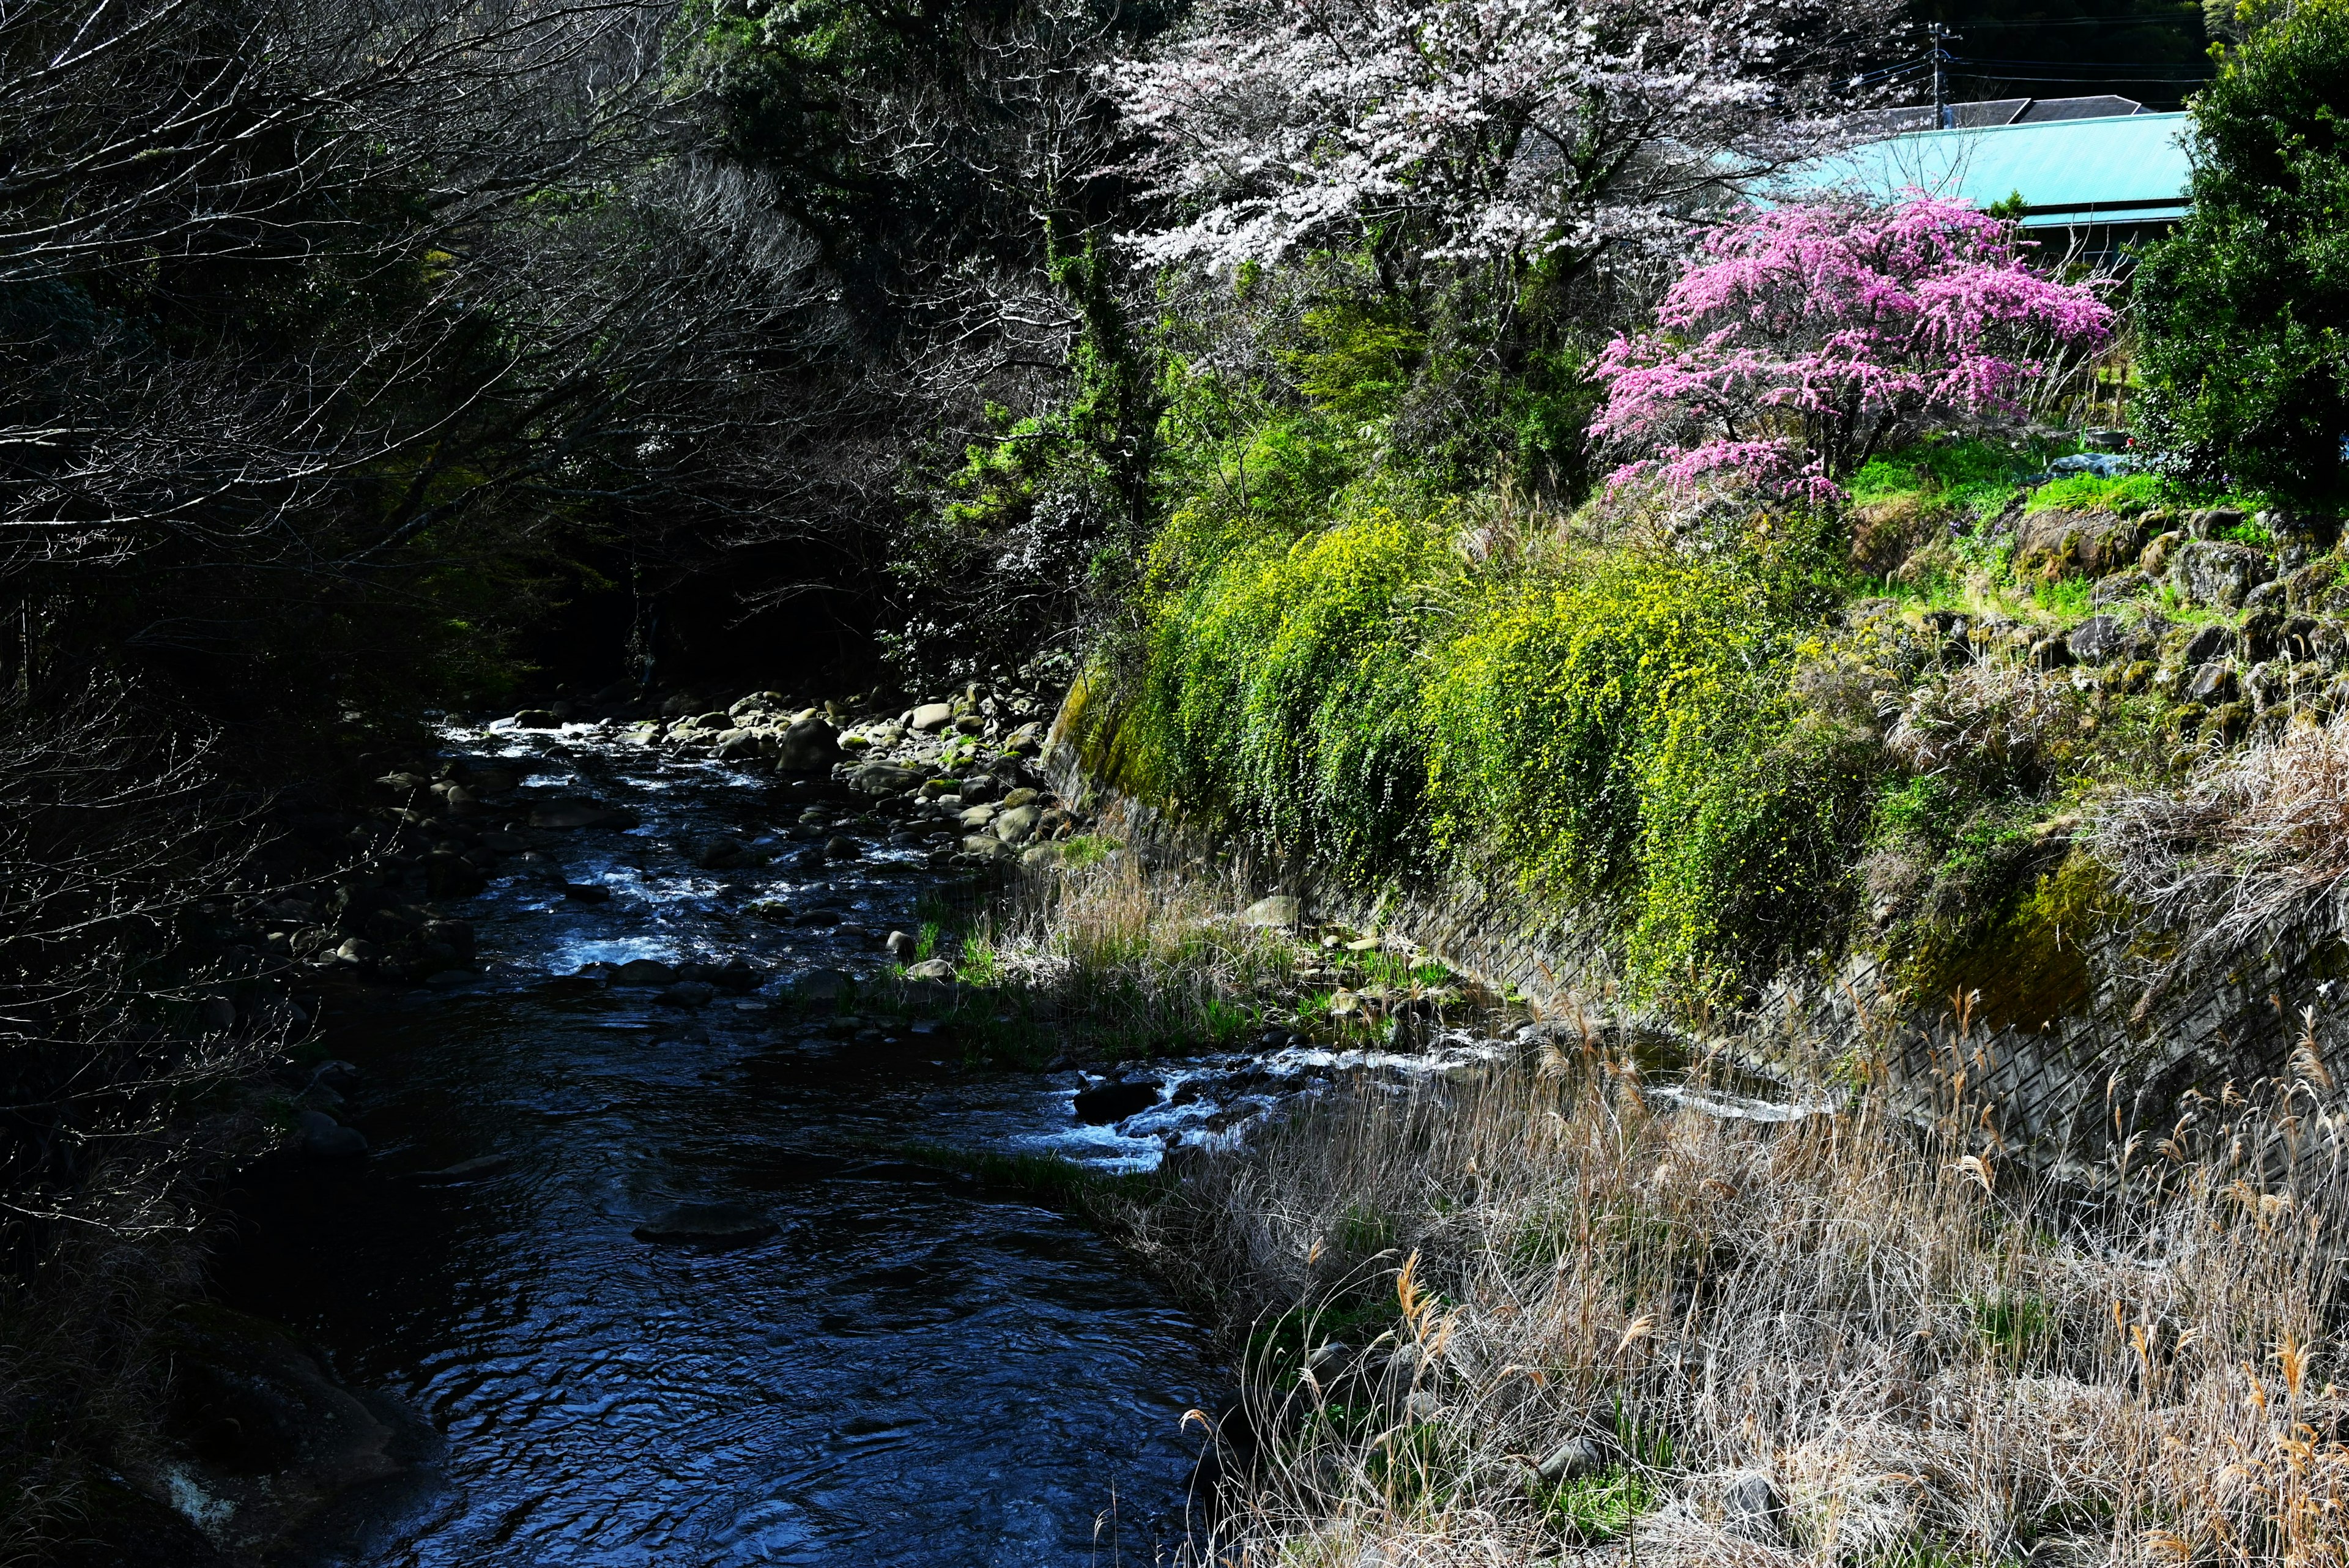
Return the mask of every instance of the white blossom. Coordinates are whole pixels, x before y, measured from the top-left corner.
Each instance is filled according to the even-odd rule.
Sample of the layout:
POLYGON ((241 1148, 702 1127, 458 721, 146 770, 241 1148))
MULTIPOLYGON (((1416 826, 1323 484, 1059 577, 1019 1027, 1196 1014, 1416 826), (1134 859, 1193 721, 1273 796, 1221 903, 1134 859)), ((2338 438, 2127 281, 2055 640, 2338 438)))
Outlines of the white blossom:
POLYGON ((1825 110, 1837 70, 1893 26, 1898 0, 1205 0, 1192 26, 1149 57, 1109 67, 1105 84, 1146 149, 1133 165, 1170 214, 1164 226, 1126 237, 1144 262, 1198 262, 1216 269, 1278 259, 1295 248, 1381 236, 1426 256, 1515 262, 1559 252, 1579 258, 1675 234, 1691 215, 1736 194, 1738 182, 1822 149, 1835 135, 1825 110))

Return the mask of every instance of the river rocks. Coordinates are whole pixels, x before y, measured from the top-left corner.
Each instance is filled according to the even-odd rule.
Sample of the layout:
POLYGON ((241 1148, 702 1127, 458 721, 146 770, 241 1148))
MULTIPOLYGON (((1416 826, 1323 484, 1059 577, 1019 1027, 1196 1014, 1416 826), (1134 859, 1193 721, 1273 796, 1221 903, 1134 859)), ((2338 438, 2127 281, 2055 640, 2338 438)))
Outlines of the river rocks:
POLYGON ((741 867, 752 859, 750 849, 738 838, 726 835, 717 835, 704 840, 694 848, 694 863, 702 869, 727 869, 741 867))
POLYGON ((705 1006, 715 998, 715 988, 708 982, 699 981, 681 981, 662 991, 657 999, 661 1004, 687 1008, 697 1008, 705 1006))
POLYGON ((843 862, 862 858, 864 847, 856 841, 844 836, 834 836, 827 840, 823 846, 823 856, 829 862, 843 862))
POLYGON ((835 1002, 851 996, 855 989, 854 978, 841 970, 812 970, 797 977, 792 984, 793 997, 803 1002, 813 1003, 835 1002))
POLYGON ((796 721, 785 731, 778 747, 777 764, 779 771, 800 774, 826 772, 841 760, 843 754, 833 727, 823 719, 812 717, 796 721))
POLYGON ((562 720, 550 709, 531 708, 519 711, 512 717, 512 723, 517 728, 530 730, 554 730, 561 728, 562 720))
POLYGON ((955 978, 954 967, 950 961, 942 958, 934 958, 909 965, 905 971, 905 978, 911 981, 950 981, 955 978))
POLYGON ((966 833, 978 833, 988 830, 992 825, 999 808, 992 805, 983 804, 970 806, 960 813, 957 821, 966 833))
POLYGON ((720 1203, 682 1203, 635 1228, 633 1234, 639 1239, 652 1242, 714 1247, 747 1244, 774 1234, 777 1227, 763 1215, 737 1204, 720 1203))
POLYGON ((943 702, 921 704, 913 710, 908 721, 909 727, 917 733, 928 734, 945 729, 954 719, 952 705, 943 702))
POLYGON ((638 819, 634 812, 590 800, 565 800, 549 802, 533 808, 530 818, 532 827, 552 829, 573 829, 600 827, 631 827, 636 826, 638 819))
POLYGON ((961 854, 988 865, 1003 864, 1019 859, 1019 852, 1011 846, 991 834, 977 834, 964 837, 961 842, 961 854))
POLYGON ((176 1309, 159 1329, 151 1348, 171 1367, 170 1398, 161 1414, 167 1453, 152 1456, 142 1484, 171 1500, 182 1514, 197 1520, 228 1562, 279 1561, 285 1540, 336 1494, 391 1477, 404 1469, 397 1420, 336 1383, 323 1355, 278 1325, 214 1306, 191 1303, 176 1309))
POLYGON ((903 930, 892 930, 884 940, 884 950, 892 959, 903 963, 911 963, 918 949, 916 939, 903 930))
POLYGON ((640 957, 622 964, 609 976, 613 984, 632 987, 651 987, 665 986, 674 983, 677 978, 676 971, 667 962, 640 957))
POLYGON ((305 1109, 296 1114, 295 1126, 305 1152, 316 1159, 344 1159, 363 1157, 368 1152, 368 1141, 356 1129, 337 1123, 333 1116, 318 1109, 305 1109))
POLYGON ((1034 836, 1043 812, 1032 805, 1023 805, 1000 813, 993 824, 997 836, 1009 845, 1017 846, 1024 844, 1034 836))
POLYGON ((1074 1098, 1074 1113, 1079 1121, 1087 1125, 1110 1125, 1155 1106, 1161 1097, 1161 1086, 1155 1083, 1111 1081, 1080 1091, 1074 1098))
POLYGON ((335 951, 333 957, 342 963, 357 966, 373 965, 380 961, 382 954, 379 947, 365 939, 354 937, 346 940, 335 951))
POLYGON ((874 762, 860 764, 850 771, 847 781, 852 788, 863 794, 876 796, 901 794, 916 789, 927 775, 920 769, 895 763, 874 762))

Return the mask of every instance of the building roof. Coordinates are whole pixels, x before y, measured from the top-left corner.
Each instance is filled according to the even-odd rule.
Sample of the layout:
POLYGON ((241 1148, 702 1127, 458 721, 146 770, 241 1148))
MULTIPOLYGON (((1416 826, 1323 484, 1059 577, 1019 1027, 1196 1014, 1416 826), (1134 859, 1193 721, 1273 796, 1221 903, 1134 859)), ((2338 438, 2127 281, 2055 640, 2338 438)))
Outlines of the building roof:
POLYGON ((2025 204, 2020 221, 2025 228, 2174 221, 2185 215, 2191 171, 2183 139, 2188 117, 2182 113, 2134 112, 2087 118, 2056 117, 1952 130, 1915 131, 1875 140, 1790 171, 1775 192, 1783 199, 1842 188, 1888 201, 1912 188, 1983 208, 2019 193, 2025 204))
MULTIPOLYGON (((1964 102, 1947 106, 1951 129, 1973 129, 2023 123, 2132 115, 2147 112, 2141 103, 2117 95, 2101 95, 2053 99, 2017 98, 1964 102)), ((1846 123, 1858 131, 1886 136, 1936 130, 1934 105, 1922 104, 1864 111, 1847 118, 1846 123)))

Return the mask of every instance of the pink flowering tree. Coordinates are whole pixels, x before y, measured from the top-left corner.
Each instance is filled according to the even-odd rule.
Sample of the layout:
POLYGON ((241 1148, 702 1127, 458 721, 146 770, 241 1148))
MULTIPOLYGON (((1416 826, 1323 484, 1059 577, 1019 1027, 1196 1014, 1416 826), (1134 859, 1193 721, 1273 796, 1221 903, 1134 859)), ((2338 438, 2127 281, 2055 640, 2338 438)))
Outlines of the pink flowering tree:
POLYGON ((1780 206, 1720 229, 1664 298, 1653 329, 1615 339, 1593 371, 1609 394, 1593 432, 1631 461, 1615 472, 1618 481, 1652 472, 1677 485, 1711 474, 1740 475, 1779 492, 1826 501, 1842 494, 1837 482, 1870 458, 1937 429, 1973 426, 2018 414, 2020 395, 2059 350, 2091 350, 2110 337, 2114 314, 2092 286, 2060 283, 2033 269, 2013 224, 1945 201, 1919 196, 1887 209, 1847 203, 1780 206))
POLYGON ((1164 226, 1129 237, 1144 261, 1199 263, 1216 270, 1278 260, 1297 247, 1378 241, 1383 256, 1516 263, 1549 254, 1586 260, 1610 247, 1676 242, 1692 211, 1722 202, 1736 182, 1816 151, 1837 134, 1822 111, 1838 105, 1853 51, 1878 42, 1896 17, 1899 0, 1199 0, 1192 24, 1146 57, 1109 67, 1104 86, 1143 145, 1135 166, 1169 214, 1164 226))

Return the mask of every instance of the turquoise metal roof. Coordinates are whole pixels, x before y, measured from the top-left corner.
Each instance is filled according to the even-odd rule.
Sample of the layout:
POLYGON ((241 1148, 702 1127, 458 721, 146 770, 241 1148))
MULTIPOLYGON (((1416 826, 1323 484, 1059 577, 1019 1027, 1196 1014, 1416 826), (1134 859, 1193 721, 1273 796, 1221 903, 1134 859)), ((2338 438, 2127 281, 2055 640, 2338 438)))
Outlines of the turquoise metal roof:
POLYGON ((1908 133, 1861 146, 1790 172, 1776 192, 1782 198, 1837 188, 1888 200, 1912 187, 1983 208, 2019 192, 2027 206, 2020 221, 2025 227, 2174 221, 2186 213, 2190 167, 2184 143, 2187 115, 2172 112, 1908 133))

